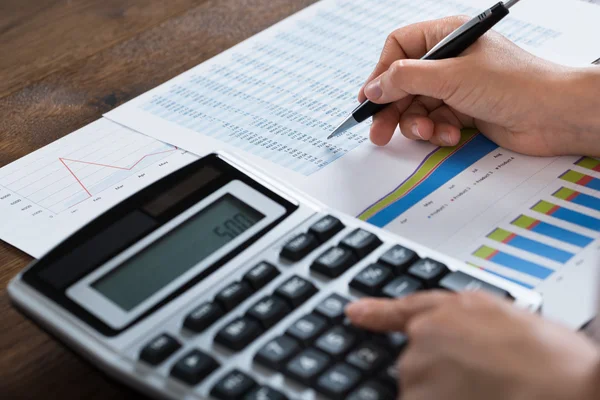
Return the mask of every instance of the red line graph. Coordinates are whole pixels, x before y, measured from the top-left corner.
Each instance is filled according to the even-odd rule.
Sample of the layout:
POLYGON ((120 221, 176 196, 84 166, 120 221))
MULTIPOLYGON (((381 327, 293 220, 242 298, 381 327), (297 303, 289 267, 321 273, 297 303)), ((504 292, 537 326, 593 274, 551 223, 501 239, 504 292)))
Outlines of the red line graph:
MULTIPOLYGON (((59 157, 59 160, 73 177, 81 187, 88 195, 88 198, 92 197, 91 193, 77 176, 73 170, 69 167, 65 161, 109 168, 121 170, 130 171, 134 168, 141 162, 148 157, 173 152, 179 149, 177 147, 173 147, 173 149, 152 153, 147 154, 142 157, 129 167, 125 167, 113 165, 91 162, 80 160, 59 157)), ((72 207, 77 204, 82 203, 80 202, 73 205, 72 207)), ((88 200, 87 199, 81 200, 83 201, 88 200)))

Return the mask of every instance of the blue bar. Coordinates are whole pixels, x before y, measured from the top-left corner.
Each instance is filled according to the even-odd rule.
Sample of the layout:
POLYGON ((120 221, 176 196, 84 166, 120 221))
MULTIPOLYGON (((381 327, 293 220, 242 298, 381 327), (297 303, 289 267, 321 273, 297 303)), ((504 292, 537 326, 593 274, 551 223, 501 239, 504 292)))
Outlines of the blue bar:
POLYGON ((550 276, 554 271, 550 269, 512 255, 503 252, 499 252, 488 260, 492 262, 503 266, 535 277, 543 280, 550 276))
POLYGON ((572 203, 580 205, 600 212, 600 198, 599 198, 582 193, 578 193, 574 198, 570 200, 572 203))
POLYGON ((549 237, 559 240, 566 243, 581 247, 585 247, 591 243, 593 239, 588 237, 571 231, 545 222, 540 221, 536 226, 530 229, 533 232, 549 237))
POLYGON ((507 244, 516 248, 550 259, 561 263, 565 263, 575 255, 568 252, 534 240, 520 236, 516 236, 511 240, 507 242, 507 244))
POLYGON ((531 285, 520 281, 515 279, 501 274, 488 269, 483 268, 486 272, 512 282, 529 289, 534 289, 534 286, 531 285))
POLYGON ((378 227, 383 227, 391 222, 419 202, 462 172, 468 168, 474 163, 499 147, 481 134, 477 134, 474 138, 446 160, 426 179, 407 194, 374 215, 366 221, 378 227))
POLYGON ((595 190, 600 191, 600 179, 594 178, 591 181, 584 185, 586 187, 588 187, 595 190))
POLYGON ((595 218, 572 210, 562 207, 557 210, 551 214, 551 216, 564 221, 569 222, 590 229, 600 232, 600 219, 595 218))

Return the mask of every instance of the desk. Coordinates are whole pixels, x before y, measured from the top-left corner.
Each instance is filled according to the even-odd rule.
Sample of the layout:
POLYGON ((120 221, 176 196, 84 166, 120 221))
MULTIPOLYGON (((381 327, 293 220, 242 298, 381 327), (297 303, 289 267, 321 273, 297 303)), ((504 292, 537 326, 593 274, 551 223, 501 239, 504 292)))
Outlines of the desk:
MULTIPOLYGON (((5 165, 91 122, 113 108, 200 63, 315 1, 311 0, 77 0, 1 0, 0 10, 0 166, 5 165)), ((15 311, 9 303, 5 288, 10 279, 31 261, 30 257, 0 241, 0 395, 8 399, 42 399, 51 398, 74 399, 135 399, 141 396, 115 383, 75 356, 15 311)))

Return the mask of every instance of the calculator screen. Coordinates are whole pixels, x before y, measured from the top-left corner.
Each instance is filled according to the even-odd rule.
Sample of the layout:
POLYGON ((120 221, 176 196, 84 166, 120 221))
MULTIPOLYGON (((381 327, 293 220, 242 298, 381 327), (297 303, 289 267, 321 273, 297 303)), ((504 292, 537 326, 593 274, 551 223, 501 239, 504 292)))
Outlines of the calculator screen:
POLYGON ((226 194, 195 215, 183 224, 94 282, 91 286, 123 310, 128 311, 140 304, 203 260, 263 219, 266 216, 230 194, 226 194))

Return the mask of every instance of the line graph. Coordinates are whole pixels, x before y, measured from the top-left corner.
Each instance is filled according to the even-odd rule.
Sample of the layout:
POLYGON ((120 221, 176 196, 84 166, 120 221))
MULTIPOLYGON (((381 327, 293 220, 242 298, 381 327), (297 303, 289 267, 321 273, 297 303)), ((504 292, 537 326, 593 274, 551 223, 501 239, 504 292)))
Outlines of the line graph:
POLYGON ((77 163, 79 163, 96 166, 127 171, 131 171, 139 164, 147 158, 150 157, 162 154, 171 153, 178 149, 175 145, 173 148, 168 150, 147 154, 143 156, 132 165, 128 167, 119 166, 86 161, 82 160, 78 160, 60 157, 59 156, 59 160, 79 184, 86 193, 92 198, 92 193, 91 193, 67 164, 66 161, 77 163))
POLYGON ((97 202, 110 190, 114 192, 127 192, 122 183, 134 177, 141 183, 135 185, 138 189, 170 171, 169 164, 173 156, 182 154, 177 147, 166 144, 108 121, 101 120, 43 148, 19 161, 0 170, 0 186, 13 193, 13 197, 20 197, 23 201, 44 209, 54 214, 60 214, 88 200, 97 202), (162 174, 154 169, 161 168, 162 174))

